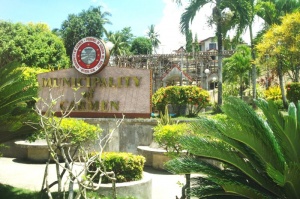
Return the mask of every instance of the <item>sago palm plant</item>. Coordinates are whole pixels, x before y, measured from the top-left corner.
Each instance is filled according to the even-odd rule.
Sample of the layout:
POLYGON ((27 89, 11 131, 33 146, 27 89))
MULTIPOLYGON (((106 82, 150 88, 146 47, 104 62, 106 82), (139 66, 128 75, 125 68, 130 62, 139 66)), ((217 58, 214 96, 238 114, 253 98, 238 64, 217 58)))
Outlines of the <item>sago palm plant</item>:
POLYGON ((23 67, 18 63, 14 62, 1 67, 0 68, 0 143, 2 143, 10 140, 16 138, 33 133, 33 128, 23 123, 37 119, 38 119, 37 115, 33 112, 34 102, 33 97, 37 97, 37 90, 38 88, 36 76, 39 73, 48 71, 48 70, 36 68, 23 67))
POLYGON ((226 119, 220 119, 216 120, 203 117, 198 121, 193 123, 192 127, 196 135, 187 136, 181 139, 182 144, 191 154, 190 156, 169 161, 166 165, 167 169, 174 173, 181 174, 192 173, 199 173, 201 177, 196 177, 193 185, 191 188, 191 195, 201 198, 292 198, 300 198, 300 125, 300 102, 296 107, 292 102, 286 114, 279 111, 274 103, 263 100, 257 100, 256 104, 262 110, 263 115, 259 115, 248 105, 238 98, 229 97, 224 103, 223 110, 227 117, 226 119), (216 166, 205 160, 209 159, 218 160, 222 166, 216 166))

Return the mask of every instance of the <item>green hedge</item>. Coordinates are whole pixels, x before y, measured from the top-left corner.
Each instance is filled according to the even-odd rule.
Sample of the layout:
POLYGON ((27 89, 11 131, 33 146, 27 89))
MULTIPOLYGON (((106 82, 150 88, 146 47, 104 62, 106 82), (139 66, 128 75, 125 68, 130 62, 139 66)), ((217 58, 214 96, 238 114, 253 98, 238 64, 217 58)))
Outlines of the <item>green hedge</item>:
POLYGON ((164 112, 165 106, 169 104, 172 106, 173 110, 176 110, 176 114, 180 116, 180 110, 184 107, 186 107, 188 111, 187 115, 190 116, 195 116, 199 113, 202 108, 204 108, 209 105, 210 100, 209 99, 209 93, 205 90, 199 87, 195 86, 171 86, 167 87, 163 87, 159 89, 153 94, 152 99, 153 106, 159 111, 164 112))
MULTIPOLYGON (((141 180, 143 176, 143 170, 145 162, 145 158, 143 156, 139 155, 135 155, 131 153, 121 152, 104 152, 101 156, 103 162, 103 166, 102 167, 104 166, 107 172, 113 171, 115 174, 118 183, 123 182, 125 182, 141 180)), ((97 167, 101 167, 99 159, 89 167, 89 171, 95 171, 97 167)), ((110 181, 106 176, 102 177, 102 183, 111 183, 111 179, 110 181)), ((98 154, 95 152, 90 154, 90 156, 93 156, 98 154)), ((95 182, 99 180, 99 178, 95 178, 95 182)), ((92 172, 88 173, 92 175, 92 172)))
POLYGON ((286 86, 286 96, 289 102, 293 102, 296 106, 298 102, 299 99, 300 101, 300 83, 296 82, 292 82, 294 83, 288 83, 286 86))

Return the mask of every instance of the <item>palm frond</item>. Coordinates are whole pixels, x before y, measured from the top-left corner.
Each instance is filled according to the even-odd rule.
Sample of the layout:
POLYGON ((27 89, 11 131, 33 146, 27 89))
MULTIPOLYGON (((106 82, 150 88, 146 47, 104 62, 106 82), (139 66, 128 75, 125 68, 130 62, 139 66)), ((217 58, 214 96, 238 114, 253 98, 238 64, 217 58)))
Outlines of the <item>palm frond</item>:
MULTIPOLYGON (((196 176, 192 181, 198 181, 197 183, 193 183, 191 190, 192 195, 195 195, 204 197, 225 195, 230 196, 236 196, 248 198, 267 198, 271 195, 275 197, 276 196, 264 189, 241 172, 237 170, 233 169, 222 169, 205 161, 198 158, 192 158, 188 157, 190 158, 177 159, 169 161, 165 166, 170 171, 174 173, 185 171, 185 172, 200 173, 200 176, 196 176)), ((277 194, 281 194, 279 191, 277 194)))
POLYGON ((284 154, 284 156, 287 162, 296 162, 300 163, 299 159, 300 157, 300 147, 299 143, 300 137, 300 128, 298 128, 297 121, 300 119, 296 118, 300 113, 300 107, 296 110, 295 105, 289 105, 289 111, 288 115, 284 115, 278 111, 276 106, 273 101, 268 102, 262 99, 258 99, 256 102, 258 106, 263 112, 267 119, 267 122, 271 129, 284 154), (297 111, 297 115, 296 112, 297 111))
POLYGON ((253 109, 247 104, 240 99, 232 97, 228 97, 225 102, 223 107, 223 111, 231 118, 236 122, 235 125, 231 125, 231 129, 224 131, 228 136, 233 138, 239 140, 244 143, 248 146, 258 154, 261 160, 266 162, 266 164, 271 164, 278 170, 283 171, 284 167, 284 160, 282 152, 272 131, 267 123, 263 119, 259 117, 253 109), (236 131, 236 126, 242 127, 241 129, 236 131))
POLYGON ((289 166, 286 167, 285 172, 285 182, 284 187, 288 196, 288 198, 300 198, 300 182, 299 178, 300 170, 300 165, 295 163, 290 163, 289 166))
POLYGON ((180 26, 182 34, 185 34, 189 29, 189 24, 192 23, 193 20, 196 15, 197 12, 206 4, 212 1, 208 0, 198 0, 196 1, 190 1, 190 3, 181 16, 180 22, 180 26))
POLYGON ((273 183, 271 183, 270 179, 262 173, 261 173, 254 167, 243 157, 241 157, 237 150, 231 147, 219 140, 213 140, 204 138, 200 138, 189 136, 183 138, 181 142, 184 148, 191 152, 193 154, 200 157, 209 158, 217 160, 223 162, 236 168, 242 172, 247 176, 258 184, 271 192, 275 190, 276 194, 276 190, 273 183))

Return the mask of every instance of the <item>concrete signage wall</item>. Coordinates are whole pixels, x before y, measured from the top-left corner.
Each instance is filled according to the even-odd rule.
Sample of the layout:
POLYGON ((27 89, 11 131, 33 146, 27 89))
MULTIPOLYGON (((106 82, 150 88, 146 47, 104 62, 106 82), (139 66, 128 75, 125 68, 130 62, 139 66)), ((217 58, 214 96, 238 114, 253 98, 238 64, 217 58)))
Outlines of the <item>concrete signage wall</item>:
POLYGON ((124 114, 126 118, 149 118, 151 111, 151 86, 152 76, 150 70, 112 67, 105 67, 101 72, 93 75, 85 75, 72 68, 46 73, 38 74, 38 80, 40 89, 38 94, 41 99, 38 103, 38 107, 44 111, 48 110, 43 101, 49 104, 52 99, 56 99, 57 103, 55 106, 54 111, 59 115, 63 111, 76 104, 74 109, 71 114, 72 117, 88 117, 92 118, 99 117, 120 117, 124 114), (80 99, 82 99, 78 104, 74 103, 80 99))

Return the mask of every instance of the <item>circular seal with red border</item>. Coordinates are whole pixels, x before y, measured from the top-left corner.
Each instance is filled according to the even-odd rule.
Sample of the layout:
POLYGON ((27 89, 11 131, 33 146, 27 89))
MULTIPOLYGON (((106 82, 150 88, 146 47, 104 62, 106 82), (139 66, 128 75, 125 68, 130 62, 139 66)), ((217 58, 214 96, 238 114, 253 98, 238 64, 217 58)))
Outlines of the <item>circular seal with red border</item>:
POLYGON ((73 66, 81 73, 83 74, 90 75, 99 72, 108 64, 109 58, 109 51, 107 47, 105 46, 104 42, 94 37, 87 37, 82 39, 75 45, 75 46, 73 50, 72 57, 73 66))

